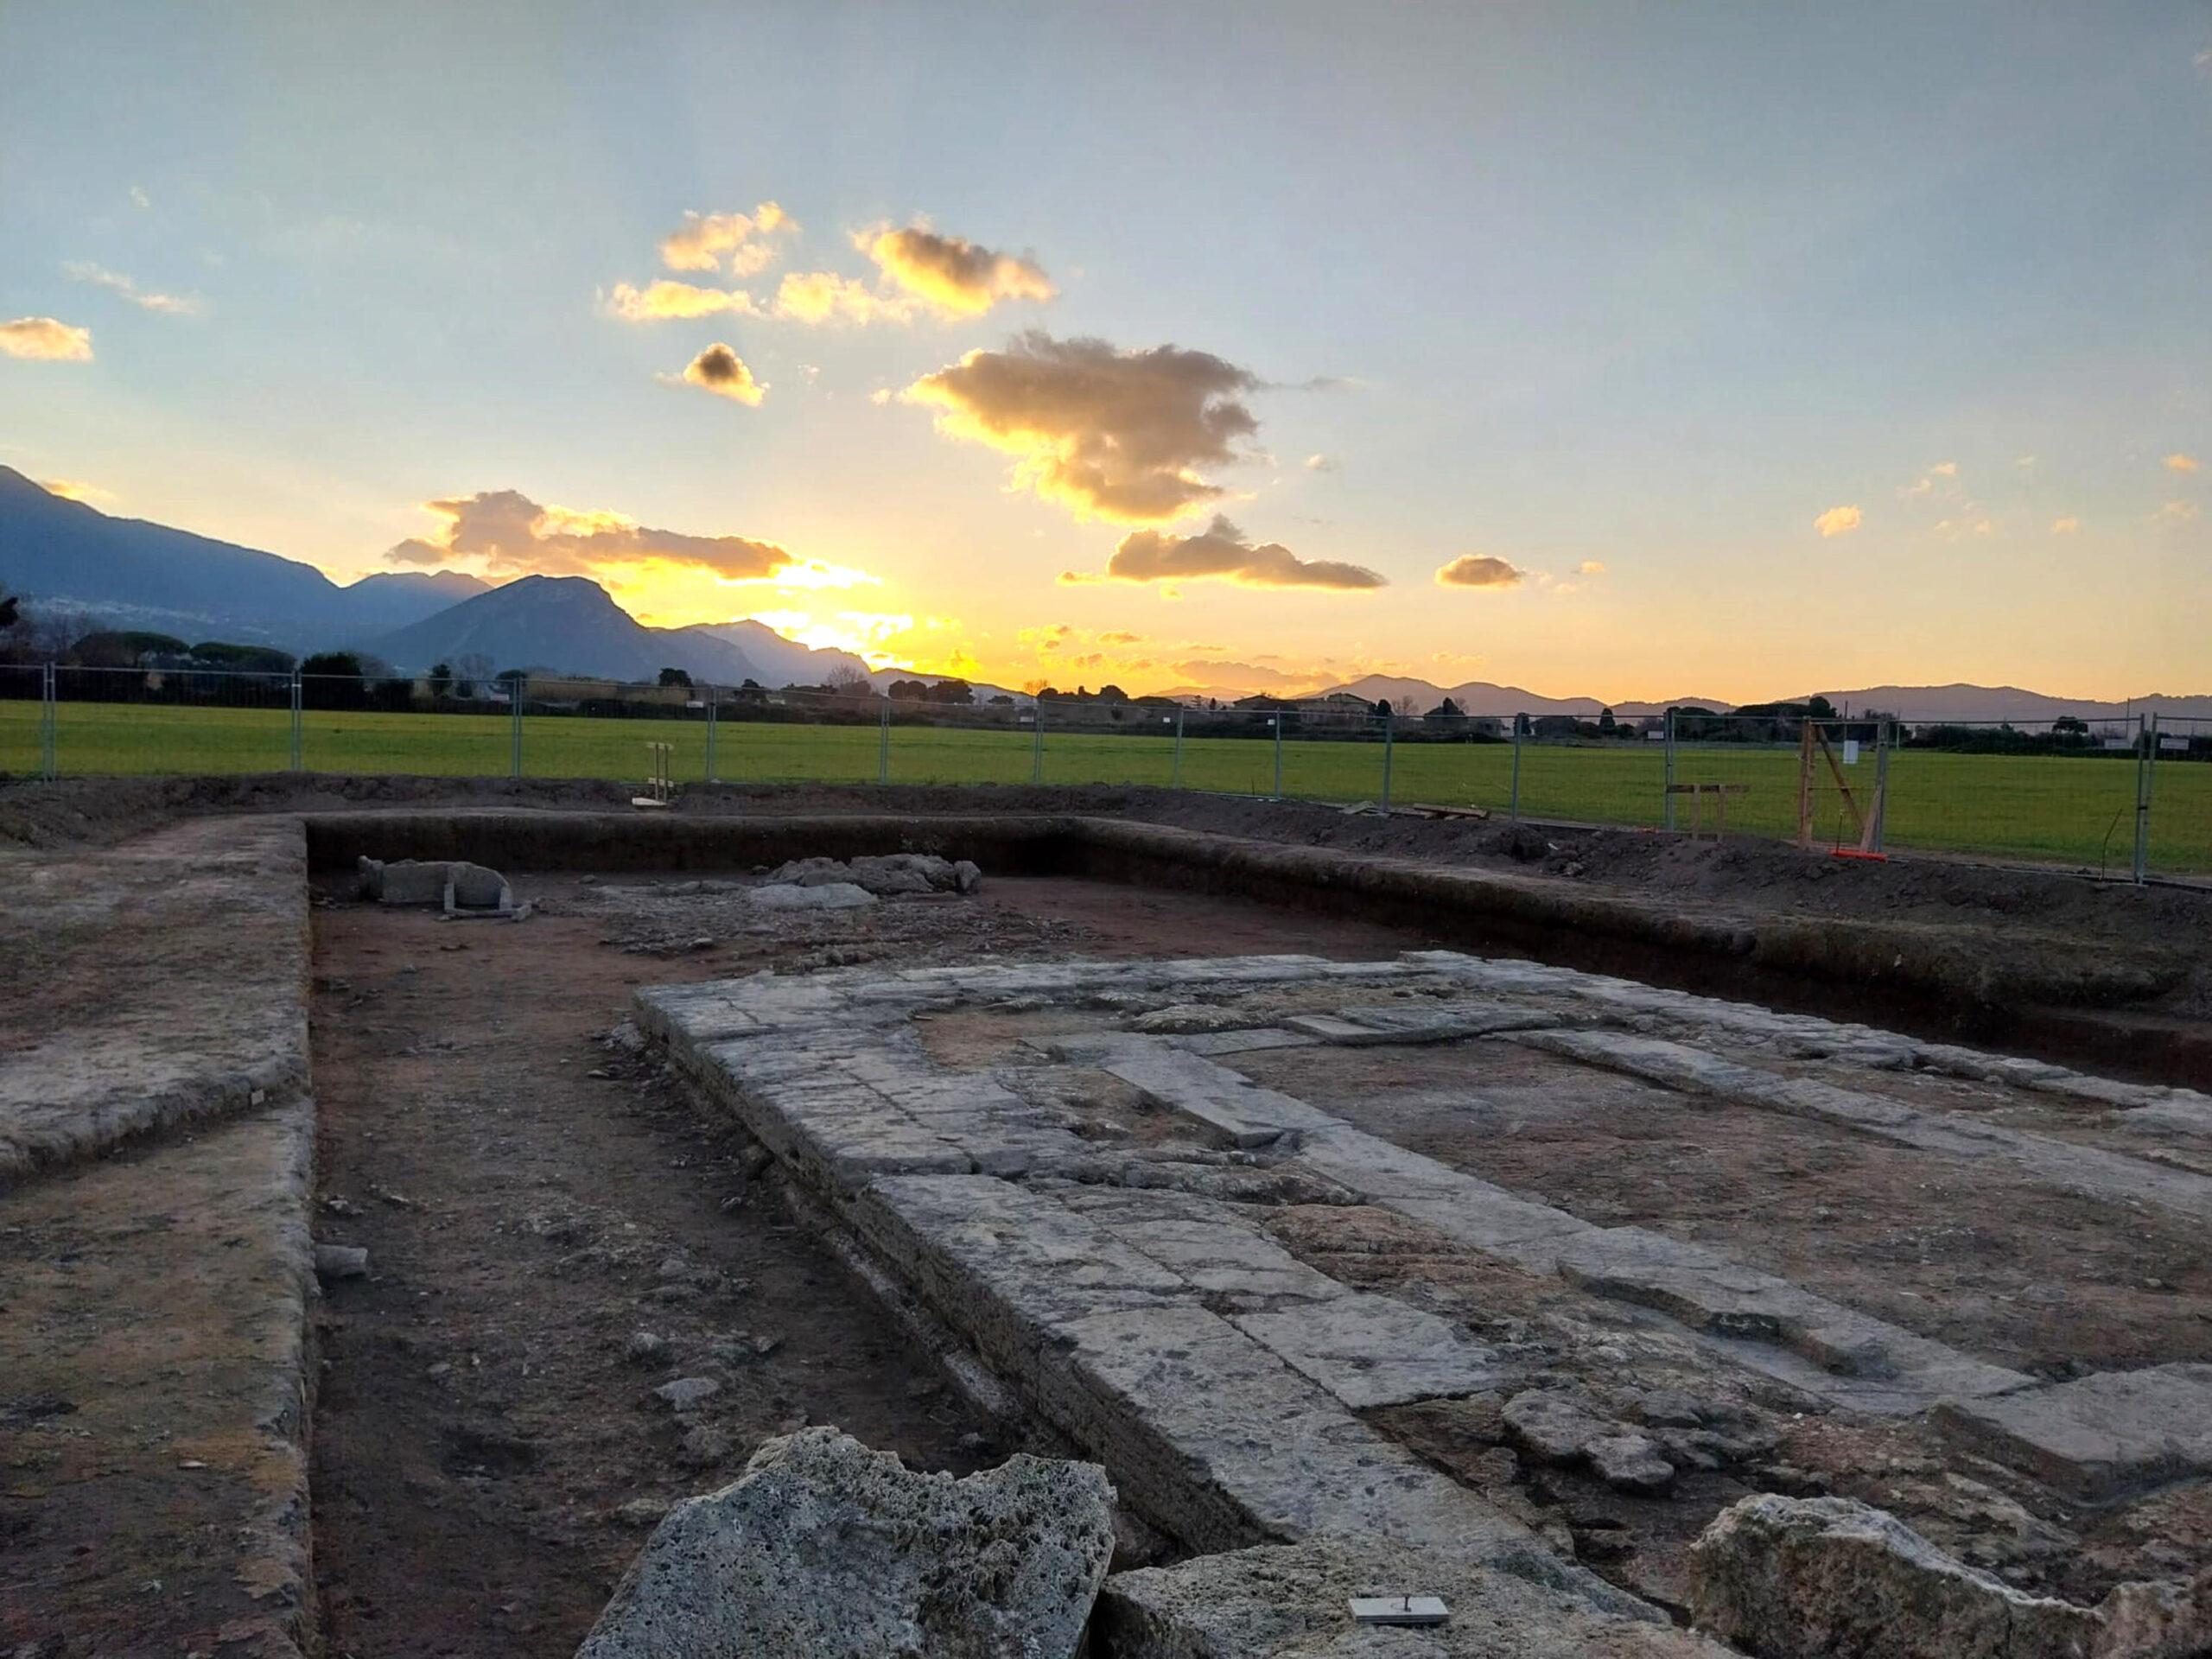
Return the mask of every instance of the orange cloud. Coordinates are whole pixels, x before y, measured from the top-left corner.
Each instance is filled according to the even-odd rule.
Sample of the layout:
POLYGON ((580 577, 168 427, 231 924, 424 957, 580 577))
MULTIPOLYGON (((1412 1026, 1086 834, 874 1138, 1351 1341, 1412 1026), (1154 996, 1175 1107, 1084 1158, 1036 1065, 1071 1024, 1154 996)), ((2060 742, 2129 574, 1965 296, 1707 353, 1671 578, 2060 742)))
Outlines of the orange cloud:
POLYGON ((607 297, 609 313, 624 321, 637 322, 694 319, 721 313, 757 315, 760 309, 752 295, 743 290, 713 289, 665 279, 655 281, 641 289, 630 283, 617 283, 607 297))
POLYGON ((836 323, 861 325, 880 321, 906 322, 914 315, 916 302, 910 299, 882 296, 859 280, 826 271, 785 274, 779 287, 774 307, 778 317, 808 324, 836 323))
POLYGON ((1460 556, 1440 568, 1434 574, 1434 582, 1440 586, 1486 588, 1510 588, 1522 583, 1526 574, 1506 560, 1490 556, 1470 555, 1460 556))
POLYGON ((1180 537, 1156 531, 1137 531, 1124 537, 1109 561, 1106 574, 1116 580, 1142 582, 1217 577, 1247 587, 1283 588, 1297 587, 1351 590, 1372 589, 1386 585, 1385 577, 1367 568, 1343 562, 1301 559, 1280 543, 1252 543, 1226 517, 1217 515, 1205 532, 1180 537))
POLYGON ((990 250, 961 238, 938 233, 923 226, 855 233, 854 245, 873 260, 888 282, 945 316, 980 316, 1001 302, 1016 300, 1050 301, 1057 291, 1041 268, 1030 259, 990 250))
POLYGON ((1860 508, 1855 505, 1840 505, 1823 512, 1815 519, 1815 528, 1823 538, 1850 533, 1860 526, 1863 516, 1860 508))
POLYGON ((732 275, 750 275, 764 268, 777 257, 778 251, 767 238, 779 231, 794 234, 798 227, 775 202, 760 203, 751 216, 740 213, 705 214, 687 211, 683 225, 659 245, 663 262, 671 269, 683 270, 714 270, 726 264, 732 275))
POLYGON ((0 324, 0 353, 21 359, 66 361, 90 361, 93 358, 90 329, 67 324, 51 317, 27 316, 0 324))
POLYGON ((50 494, 71 500, 89 505, 95 501, 111 501, 116 499, 112 492, 85 481, 63 479, 39 480, 41 486, 50 494))
POLYGON ((2189 454, 2178 452, 2164 457, 2162 464, 2166 469, 2179 474, 2194 474, 2199 470, 2201 463, 2196 458, 2189 454))
POLYGON ((2075 533, 2081 529, 2081 521, 2078 518, 2070 516, 2057 518, 2050 525, 2050 533, 2053 535, 2062 535, 2075 533))
POLYGON ((1236 461, 1236 442, 1256 434, 1258 423, 1239 397, 1261 384, 1250 372, 1211 354, 1169 346, 1125 353, 1098 339, 1055 340, 1041 331, 1028 331, 1001 352, 978 350, 906 387, 902 400, 936 410, 938 431, 949 437, 983 444, 1014 457, 1014 485, 1071 508, 1078 518, 1095 517, 1129 524, 1167 524, 1226 494, 1198 471, 1236 461))

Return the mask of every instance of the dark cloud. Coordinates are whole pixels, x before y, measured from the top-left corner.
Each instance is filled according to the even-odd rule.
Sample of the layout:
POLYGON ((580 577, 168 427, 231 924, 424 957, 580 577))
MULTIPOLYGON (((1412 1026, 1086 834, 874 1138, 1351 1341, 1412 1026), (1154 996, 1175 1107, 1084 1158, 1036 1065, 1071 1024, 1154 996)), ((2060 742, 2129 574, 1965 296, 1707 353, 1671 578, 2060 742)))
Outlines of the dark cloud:
POLYGON ((717 341, 699 353, 685 369, 681 378, 709 392, 751 406, 759 406, 769 388, 756 380, 751 371, 729 346, 717 341))
POLYGON ((1124 537, 1108 563, 1107 575, 1130 582, 1156 582, 1214 577, 1254 587, 1306 587, 1354 590, 1376 588, 1387 585, 1384 576, 1365 567, 1337 561, 1301 559, 1277 543, 1253 543, 1227 518, 1217 515, 1205 531, 1185 537, 1152 531, 1135 531, 1124 537))
POLYGON ((1005 352, 976 351, 906 388, 905 400, 938 409, 938 429, 950 436, 981 442, 1016 457, 1015 484, 1090 515, 1135 524, 1165 524, 1226 493, 1198 471, 1238 460, 1234 445, 1256 433, 1258 423, 1238 396, 1260 384, 1249 372, 1209 353, 1168 346, 1124 353, 1099 339, 1055 340, 1039 330, 1020 334, 1005 352))

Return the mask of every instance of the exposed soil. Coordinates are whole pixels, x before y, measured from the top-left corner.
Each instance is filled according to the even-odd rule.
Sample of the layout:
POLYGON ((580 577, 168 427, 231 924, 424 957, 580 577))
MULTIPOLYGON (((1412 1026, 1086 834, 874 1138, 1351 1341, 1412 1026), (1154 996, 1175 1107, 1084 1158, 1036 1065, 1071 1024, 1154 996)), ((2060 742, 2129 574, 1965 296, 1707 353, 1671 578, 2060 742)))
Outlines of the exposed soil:
POLYGON ((925 1355, 910 1351, 872 1296, 790 1212, 735 1128, 709 1124, 663 1072, 597 1039, 626 1015, 632 986, 712 970, 604 945, 602 919, 546 881, 521 879, 551 910, 523 924, 441 925, 430 914, 345 906, 319 911, 314 1034, 321 1116, 319 1236, 369 1247, 372 1277, 335 1284, 317 1322, 325 1366, 313 1438, 315 1535, 332 1656, 550 1655, 572 1651, 665 1502, 732 1479, 760 1440, 807 1423, 832 1423, 920 1468, 967 1471, 1009 1451, 925 1355), (652 1395, 656 1384, 692 1376, 721 1385, 701 1408, 679 1415, 652 1395), (664 1341, 665 1351, 630 1357, 639 1332, 664 1341))
POLYGON ((1501 1042, 1479 1042, 1439 1049, 1304 1049, 1238 1054, 1236 1070, 1345 1116, 1372 1133, 1601 1225, 1638 1225, 1712 1245, 1735 1259, 1993 1362, 2057 1376, 2212 1357, 2212 1261, 2196 1227, 2177 1216, 2061 1192, 1993 1160, 1967 1160, 1891 1143, 1825 1123, 1670 1090, 1501 1042))
POLYGON ((760 1440, 807 1422, 835 1424, 918 1467, 966 1471, 1014 1450, 886 1319, 879 1305, 789 1211, 735 1126, 709 1121, 663 1070, 602 1040, 641 984, 893 958, 905 966, 1000 953, 1141 957, 1298 950, 1375 957, 1417 943, 1387 930, 1189 895, 1152 895, 1058 878, 990 878, 975 899, 907 899, 854 912, 762 916, 740 892, 702 890, 696 878, 510 874, 538 910, 525 924, 458 923, 327 897, 317 911, 314 1038, 321 1139, 318 1237, 369 1247, 372 1277, 335 1284, 317 1322, 325 1366, 312 1443, 315 1539, 326 1628, 333 1656, 548 1655, 572 1649, 665 1502, 732 1479, 760 1440), (702 1408, 678 1416, 651 1395, 661 1382, 696 1375, 722 1385, 702 1408), (667 1354, 640 1363, 627 1351, 641 1330, 667 1341, 667 1354))

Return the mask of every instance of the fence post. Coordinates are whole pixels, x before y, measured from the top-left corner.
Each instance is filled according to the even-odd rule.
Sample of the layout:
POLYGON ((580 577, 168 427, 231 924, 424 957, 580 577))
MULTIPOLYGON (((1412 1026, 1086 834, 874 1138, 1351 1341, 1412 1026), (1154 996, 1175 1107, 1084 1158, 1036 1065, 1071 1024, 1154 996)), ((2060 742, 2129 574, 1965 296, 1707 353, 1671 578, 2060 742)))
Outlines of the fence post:
POLYGON ((1045 720, 1045 706, 1040 697, 1033 700, 1033 760, 1032 785, 1041 785, 1043 781, 1045 720))
POLYGON ((1670 832, 1675 829, 1675 813, 1674 785, 1676 780, 1676 728, 1675 710, 1670 708, 1664 715, 1663 828, 1670 832))
POLYGON ((1174 743, 1171 781, 1171 787, 1179 791, 1182 786, 1182 764, 1185 708, 1179 703, 1175 721, 1174 743))
POLYGON ((1386 710, 1383 718, 1384 749, 1380 804, 1386 812, 1389 810, 1391 798, 1395 716, 1395 709, 1386 710))
POLYGON ((2158 715, 2154 711, 2139 718, 2139 756, 2135 830, 2133 860, 2133 879, 2138 885, 2145 882, 2147 875, 2150 820, 2156 755, 2158 746, 2158 715))
POLYGON ((518 674, 510 682, 511 716, 511 776, 518 780, 523 776, 523 704, 526 684, 525 677, 518 674))
POLYGON ((41 728, 41 773, 46 781, 54 781, 58 776, 57 727, 58 680, 55 664, 49 661, 42 665, 41 728))
POLYGON ((1520 817, 1520 795, 1522 734, 1527 716, 1523 714, 1516 714, 1512 718, 1512 753, 1510 793, 1509 817, 1516 823, 1520 817))
POLYGON ((290 677, 289 694, 290 706, 289 769, 296 773, 303 771, 303 684, 300 672, 296 667, 290 677))
POLYGON ((706 705, 705 762, 704 766, 705 780, 710 785, 716 781, 717 690, 711 684, 703 688, 706 705))
POLYGON ((1278 706, 1270 719, 1274 728, 1274 770, 1272 798, 1280 800, 1283 796, 1283 750, 1284 731, 1283 710, 1278 706))
POLYGON ((891 709, 887 694, 880 715, 878 784, 888 785, 891 731, 891 709))
POLYGON ((1891 747, 1890 739, 1891 722, 1886 718, 1878 722, 1875 789, 1872 809, 1873 818, 1869 850, 1879 853, 1885 850, 1886 817, 1886 788, 1889 774, 1891 747))

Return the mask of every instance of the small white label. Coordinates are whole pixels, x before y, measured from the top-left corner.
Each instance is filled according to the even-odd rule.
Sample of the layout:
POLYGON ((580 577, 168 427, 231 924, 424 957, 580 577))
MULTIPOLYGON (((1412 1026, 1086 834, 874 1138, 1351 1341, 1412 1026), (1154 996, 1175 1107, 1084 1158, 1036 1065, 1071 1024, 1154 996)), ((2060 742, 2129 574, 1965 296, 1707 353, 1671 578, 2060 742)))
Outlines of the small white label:
POLYGON ((1843 764, 1849 766, 1856 765, 1859 759, 1859 741, 1854 739, 1846 739, 1843 747, 1843 764))
POLYGON ((1439 1597, 1420 1595, 1351 1598, 1350 1609, 1356 1624, 1369 1625, 1434 1625, 1446 1623, 1449 1616, 1446 1603, 1439 1597))

